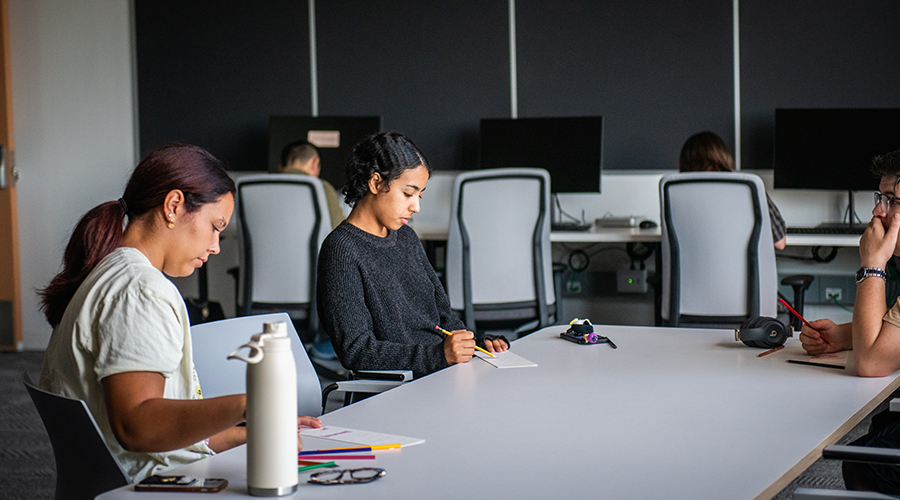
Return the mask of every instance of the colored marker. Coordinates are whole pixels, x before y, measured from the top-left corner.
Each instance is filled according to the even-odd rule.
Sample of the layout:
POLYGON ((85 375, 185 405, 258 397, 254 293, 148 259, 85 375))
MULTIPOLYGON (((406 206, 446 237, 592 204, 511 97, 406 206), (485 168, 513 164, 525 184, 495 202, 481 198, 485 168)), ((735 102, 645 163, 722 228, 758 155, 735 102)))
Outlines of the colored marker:
POLYGON ((386 445, 375 445, 367 447, 356 447, 336 448, 315 450, 303 451, 299 452, 298 456, 329 454, 351 453, 354 452, 371 452, 377 450, 402 448, 400 444, 390 444, 386 445))
MULTIPOLYGON (((818 333, 818 331, 806 320, 796 311, 783 299, 779 296, 779 301, 792 313, 801 320, 801 322, 810 328, 818 333)), ((824 337, 820 333, 820 338, 826 345, 830 345, 830 342, 824 337)))
POLYGON ((326 467, 336 467, 336 463, 334 461, 326 462, 318 462, 302 461, 298 461, 298 472, 319 468, 326 467))
MULTIPOLYGON (((359 460, 376 459, 375 455, 361 455, 340 454, 336 455, 319 455, 309 456, 307 455, 298 458, 313 458, 316 460, 359 460)), ((298 460, 298 463, 304 461, 302 460, 298 460)))
MULTIPOLYGON (((449 331, 439 326, 436 326, 435 328, 445 334, 449 336, 450 336, 454 335, 449 331)), ((493 358, 493 357, 497 357, 491 353, 482 348, 481 348, 476 345, 475 348, 476 349, 488 355, 493 358)))

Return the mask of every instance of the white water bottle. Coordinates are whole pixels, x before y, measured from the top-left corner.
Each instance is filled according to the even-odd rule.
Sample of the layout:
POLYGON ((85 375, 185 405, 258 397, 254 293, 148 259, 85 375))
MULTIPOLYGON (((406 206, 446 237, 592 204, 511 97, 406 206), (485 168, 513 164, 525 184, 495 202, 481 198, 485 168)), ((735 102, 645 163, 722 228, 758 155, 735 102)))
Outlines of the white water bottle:
POLYGON ((287 333, 287 325, 283 322, 264 323, 263 332, 252 336, 251 341, 232 352, 227 359, 239 359, 248 363, 246 388, 247 392, 247 479, 249 494, 255 496, 282 496, 294 493, 298 486, 297 462, 298 458, 297 437, 297 394, 296 367, 287 333), (246 358, 237 353, 245 347, 251 350, 246 358))

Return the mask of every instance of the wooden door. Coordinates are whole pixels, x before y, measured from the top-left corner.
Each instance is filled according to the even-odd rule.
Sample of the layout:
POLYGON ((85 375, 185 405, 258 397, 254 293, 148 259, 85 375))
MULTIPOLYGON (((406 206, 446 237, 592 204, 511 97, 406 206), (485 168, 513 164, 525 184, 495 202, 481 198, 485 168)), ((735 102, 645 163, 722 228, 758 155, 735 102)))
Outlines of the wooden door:
POLYGON ((18 245, 17 203, 15 187, 16 177, 14 169, 14 152, 10 65, 8 5, 6 0, 0 0, 0 79, 0 146, 2 153, 0 160, 0 351, 22 350, 22 333, 20 277, 18 245))

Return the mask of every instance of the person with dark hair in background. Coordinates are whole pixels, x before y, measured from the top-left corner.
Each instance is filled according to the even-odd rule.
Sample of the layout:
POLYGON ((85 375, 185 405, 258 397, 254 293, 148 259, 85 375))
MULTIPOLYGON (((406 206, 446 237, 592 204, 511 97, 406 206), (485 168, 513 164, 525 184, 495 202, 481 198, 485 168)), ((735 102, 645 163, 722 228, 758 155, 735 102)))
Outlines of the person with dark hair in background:
MULTIPOLYGON (((321 170, 320 157, 316 146, 306 141, 300 140, 288 144, 283 149, 279 166, 279 172, 306 175, 319 178, 321 170)), ((325 193, 332 229, 341 223, 345 217, 340 205, 340 201, 334 188, 327 180, 320 179, 325 193)))
POLYGON ((419 202, 431 173, 430 164, 409 138, 395 132, 373 134, 355 145, 347 166, 348 185, 344 188, 345 200, 353 208, 348 218, 327 237, 320 252, 318 265, 317 300, 319 315, 343 365, 351 370, 412 370, 417 378, 454 364, 469 361, 473 356, 476 344, 491 352, 506 351, 510 345, 505 338, 489 336, 477 338, 450 309, 450 302, 415 233, 407 224, 412 215, 419 211, 419 202), (436 330, 437 326, 453 331, 450 337, 436 330))
MULTIPOLYGON (((84 215, 78 223, 65 250, 62 269, 40 293, 42 309, 53 330, 45 356, 40 382, 43 390, 86 401, 109 447, 133 481, 231 448, 246 441, 246 428, 235 426, 245 420, 245 394, 201 399, 200 383, 193 366, 188 310, 176 286, 164 276, 188 276, 219 251, 219 235, 229 222, 234 204, 235 185, 218 160, 200 147, 176 144, 154 150, 136 166, 121 198, 97 206, 84 215)), ((302 416, 297 423, 319 427, 320 420, 302 416)))
MULTIPOLYGON (((887 263, 894 256, 900 255, 900 150, 881 155, 873 159, 873 174, 880 179, 879 191, 875 193, 875 205, 872 218, 860 239, 859 248, 861 267, 856 273, 857 286, 852 322, 839 325, 828 319, 821 319, 810 322, 811 327, 804 325, 800 337, 803 348, 812 356, 852 349, 857 375, 868 377, 878 377, 890 375, 900 368, 900 298, 889 310, 885 299, 888 282, 887 263)), ((843 473, 846 489, 878 491, 893 495, 900 495, 900 467, 889 465, 843 461, 843 473)), ((900 448, 900 413, 885 410, 873 417, 869 433, 849 444, 861 446, 900 448)))
MULTIPOLYGON (((713 132, 705 131, 689 137, 681 149, 679 160, 679 172, 731 172, 734 168, 734 161, 723 139, 713 132)), ((777 207, 768 195, 766 196, 770 218, 773 240, 775 248, 781 250, 786 247, 786 225, 777 207)))

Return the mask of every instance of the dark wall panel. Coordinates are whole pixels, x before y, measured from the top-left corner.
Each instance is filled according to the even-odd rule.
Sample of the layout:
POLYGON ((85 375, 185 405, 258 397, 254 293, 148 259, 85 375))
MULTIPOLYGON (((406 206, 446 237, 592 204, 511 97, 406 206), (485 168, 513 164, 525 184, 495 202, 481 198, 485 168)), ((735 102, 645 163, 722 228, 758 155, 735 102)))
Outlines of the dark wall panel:
POLYGON ((266 170, 268 150, 267 133, 268 116, 274 114, 310 114, 308 9, 306 2, 275 0, 256 2, 233 0, 183 2, 171 0, 135 0, 140 140, 142 155, 167 142, 178 141, 204 146, 235 170, 266 170))
POLYGON ((756 0, 740 3, 741 35, 742 136, 743 168, 771 168, 773 159, 774 111, 778 107, 900 108, 900 63, 900 44, 898 40, 898 24, 900 20, 900 2, 893 0, 871 0, 864 2, 847 2, 839 0, 756 0))
POLYGON ((508 4, 505 0, 428 2, 417 0, 372 1, 364 0, 331 0, 317 3, 317 25, 319 110, 322 115, 381 115, 383 130, 395 130, 408 134, 439 169, 467 169, 477 162, 479 121, 483 117, 508 117, 510 112, 508 20, 508 4))
POLYGON ((660 169, 677 168, 678 154, 685 139, 695 132, 712 129, 732 145, 734 140, 732 1, 708 0, 689 2, 661 2, 650 0, 623 2, 587 0, 559 2, 535 0, 517 0, 518 74, 519 117, 600 115, 604 116, 604 169, 660 169))

